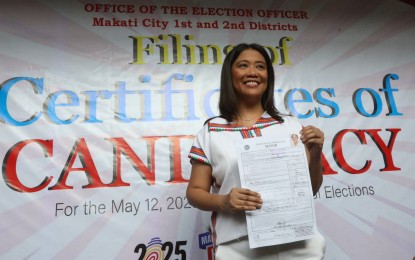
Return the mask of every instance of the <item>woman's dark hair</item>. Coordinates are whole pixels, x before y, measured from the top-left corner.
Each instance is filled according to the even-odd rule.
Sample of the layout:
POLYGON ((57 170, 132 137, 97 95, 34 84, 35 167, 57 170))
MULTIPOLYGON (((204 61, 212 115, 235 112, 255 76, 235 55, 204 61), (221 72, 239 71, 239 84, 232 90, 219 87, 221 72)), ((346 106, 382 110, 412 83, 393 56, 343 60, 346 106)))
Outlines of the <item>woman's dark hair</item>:
POLYGON ((280 115, 274 104, 274 85, 275 77, 271 59, 265 49, 261 45, 254 43, 250 44, 242 43, 234 47, 226 56, 222 67, 220 89, 219 106, 220 116, 230 122, 237 118, 237 106, 238 100, 233 87, 231 72, 232 66, 238 57, 244 50, 251 49, 258 51, 265 59, 268 76, 267 88, 261 99, 261 103, 264 110, 273 118, 281 122, 284 121, 280 115))

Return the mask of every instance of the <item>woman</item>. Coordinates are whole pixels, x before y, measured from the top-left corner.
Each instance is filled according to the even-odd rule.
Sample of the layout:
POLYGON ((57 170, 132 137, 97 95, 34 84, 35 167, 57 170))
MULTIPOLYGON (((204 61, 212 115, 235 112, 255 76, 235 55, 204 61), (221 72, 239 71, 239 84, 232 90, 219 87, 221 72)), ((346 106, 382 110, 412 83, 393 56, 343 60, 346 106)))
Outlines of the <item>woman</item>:
POLYGON ((286 134, 288 140, 292 132, 299 133, 306 150, 310 173, 310 177, 314 194, 319 190, 322 182, 322 174, 321 155, 324 136, 320 129, 310 126, 302 127, 296 119, 290 116, 281 116, 274 105, 274 73, 271 60, 264 48, 257 44, 238 44, 226 57, 222 68, 219 104, 220 116, 209 120, 197 135, 189 155, 192 163, 192 169, 187 191, 187 198, 192 205, 202 210, 212 211, 212 233, 216 248, 216 259, 277 259, 321 259, 324 255, 324 239, 320 235, 313 239, 280 245, 260 248, 250 249, 248 244, 245 211, 260 209, 262 201, 259 193, 241 187, 237 162, 237 156, 234 151, 234 144, 245 138, 258 138, 286 134))
POLYGON ((300 145, 299 140, 298 134, 292 134, 291 137, 292 142, 292 146, 296 147, 300 145))

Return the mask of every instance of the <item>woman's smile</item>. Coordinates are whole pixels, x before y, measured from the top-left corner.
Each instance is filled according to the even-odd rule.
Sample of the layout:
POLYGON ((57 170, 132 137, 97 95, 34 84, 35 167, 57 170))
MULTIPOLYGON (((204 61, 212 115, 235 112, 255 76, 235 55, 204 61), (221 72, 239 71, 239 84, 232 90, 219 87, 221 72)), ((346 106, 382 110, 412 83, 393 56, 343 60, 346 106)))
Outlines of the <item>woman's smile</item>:
POLYGON ((231 75, 232 73, 232 81, 235 91, 240 98, 255 98, 260 99, 265 91, 267 87, 268 75, 266 66, 266 62, 262 55, 257 51, 252 49, 248 49, 243 51, 235 61, 232 66, 231 75))

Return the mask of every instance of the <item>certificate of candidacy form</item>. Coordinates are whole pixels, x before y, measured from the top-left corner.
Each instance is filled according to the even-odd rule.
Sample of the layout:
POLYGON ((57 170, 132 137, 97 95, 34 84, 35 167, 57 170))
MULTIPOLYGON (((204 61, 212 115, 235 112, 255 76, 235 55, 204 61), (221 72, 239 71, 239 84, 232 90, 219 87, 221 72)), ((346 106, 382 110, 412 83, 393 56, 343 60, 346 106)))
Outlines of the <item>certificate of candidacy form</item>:
POLYGON ((242 187, 252 190, 261 194, 263 204, 261 209, 246 212, 248 235, 250 248, 254 248, 287 243, 311 238, 317 233, 311 183, 305 149, 300 140, 300 145, 294 145, 290 134, 271 139, 261 138, 244 139, 243 143, 237 144, 238 164, 242 187))

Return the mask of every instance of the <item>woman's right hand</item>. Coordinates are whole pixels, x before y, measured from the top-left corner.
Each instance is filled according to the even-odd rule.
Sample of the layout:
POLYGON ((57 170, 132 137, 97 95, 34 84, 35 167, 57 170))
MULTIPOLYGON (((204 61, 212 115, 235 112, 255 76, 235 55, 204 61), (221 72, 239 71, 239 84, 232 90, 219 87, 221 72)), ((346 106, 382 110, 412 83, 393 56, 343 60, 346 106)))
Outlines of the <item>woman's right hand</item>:
POLYGON ((261 208, 262 204, 262 200, 260 194, 245 188, 232 188, 228 195, 224 195, 221 208, 225 212, 235 212, 255 210, 261 208))
POLYGON ((243 188, 234 188, 226 195, 219 195, 210 193, 213 178, 212 175, 212 170, 211 166, 195 161, 192 165, 192 170, 186 193, 187 199, 191 205, 199 209, 206 211, 238 212, 258 209, 261 207, 262 203, 261 197, 259 193, 243 188))

